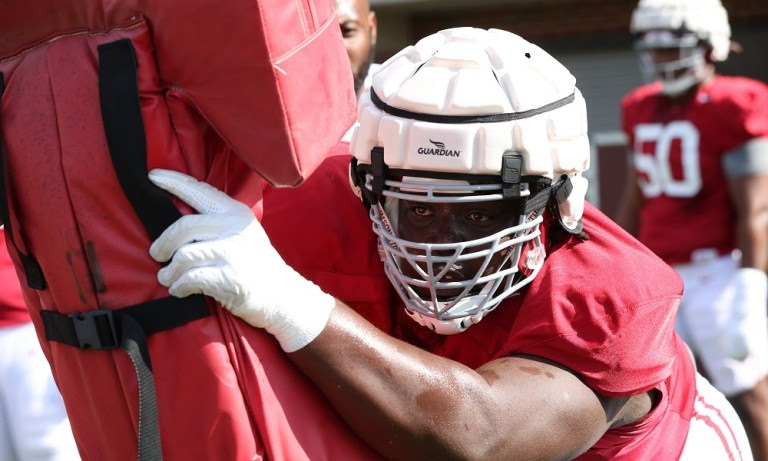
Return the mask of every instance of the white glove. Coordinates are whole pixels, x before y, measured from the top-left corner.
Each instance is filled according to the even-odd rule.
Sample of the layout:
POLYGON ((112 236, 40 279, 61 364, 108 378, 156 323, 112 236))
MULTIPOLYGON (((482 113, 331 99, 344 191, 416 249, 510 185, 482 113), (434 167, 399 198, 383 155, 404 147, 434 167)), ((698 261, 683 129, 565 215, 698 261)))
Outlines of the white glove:
POLYGON ((744 360, 750 354, 750 340, 755 334, 750 332, 766 323, 760 321, 765 317, 768 304, 768 279, 763 271, 755 268, 741 268, 734 275, 734 280, 732 281, 733 299, 727 322, 724 326, 723 332, 718 341, 718 345, 727 356, 737 360, 744 360))
POLYGON ((253 326, 265 329, 277 338, 284 351, 292 352, 305 346, 317 337, 324 328, 335 305, 335 299, 301 276, 285 263, 271 244, 261 225, 255 218, 250 208, 211 186, 179 172, 155 169, 149 173, 149 179, 159 187, 173 194, 197 210, 201 214, 184 216, 171 225, 151 246, 150 255, 159 262, 164 262, 173 257, 172 262, 158 272, 158 281, 169 289, 169 294, 179 297, 200 293, 213 297, 232 313, 253 326))

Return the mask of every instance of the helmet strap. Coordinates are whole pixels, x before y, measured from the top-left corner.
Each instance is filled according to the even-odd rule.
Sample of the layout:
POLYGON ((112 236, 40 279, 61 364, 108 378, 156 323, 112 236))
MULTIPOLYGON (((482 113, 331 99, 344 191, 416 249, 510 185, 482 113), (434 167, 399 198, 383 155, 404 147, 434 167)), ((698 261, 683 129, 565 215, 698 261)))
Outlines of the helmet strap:
POLYGON ((574 235, 578 235, 582 233, 583 229, 583 223, 582 219, 579 219, 578 224, 572 229, 564 224, 558 205, 565 202, 567 200, 573 189, 573 185, 568 175, 563 174, 558 181, 553 184, 551 188, 549 204, 550 212, 560 227, 569 234, 574 235))
POLYGON ((531 190, 531 194, 525 201, 525 205, 524 214, 528 215, 532 212, 538 212, 545 208, 551 198, 552 188, 551 180, 546 177, 527 176, 525 181, 529 183, 529 189, 531 190))

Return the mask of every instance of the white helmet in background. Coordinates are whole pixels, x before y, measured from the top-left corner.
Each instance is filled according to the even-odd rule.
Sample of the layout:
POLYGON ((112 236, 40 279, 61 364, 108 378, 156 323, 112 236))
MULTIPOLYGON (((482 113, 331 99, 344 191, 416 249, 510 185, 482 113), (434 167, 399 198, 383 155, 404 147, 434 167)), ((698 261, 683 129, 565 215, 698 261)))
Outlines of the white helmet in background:
POLYGON ((727 13, 719 0, 640 0, 631 17, 630 32, 637 35, 636 46, 640 60, 641 69, 647 80, 661 80, 665 94, 674 95, 682 93, 705 79, 714 72, 713 61, 723 61, 727 59, 731 44, 730 37, 731 33, 727 13), (679 49, 679 55, 677 59, 662 63, 654 61, 653 51, 661 49, 679 49))
POLYGON ((374 76, 372 88, 362 95, 359 105, 359 124, 351 139, 352 162, 351 175, 354 187, 368 207, 387 275, 406 305, 406 311, 417 322, 441 334, 458 333, 478 322, 504 299, 531 281, 537 274, 546 257, 538 229, 547 205, 562 227, 574 235, 580 232, 587 182, 581 175, 589 165, 586 106, 570 72, 542 49, 507 31, 456 27, 428 36, 389 59, 374 76), (447 203, 505 200, 520 213, 516 225, 481 239, 443 243, 410 242, 398 236, 397 209, 401 200, 447 203), (445 277, 451 266, 473 260, 480 270, 463 280, 445 277))

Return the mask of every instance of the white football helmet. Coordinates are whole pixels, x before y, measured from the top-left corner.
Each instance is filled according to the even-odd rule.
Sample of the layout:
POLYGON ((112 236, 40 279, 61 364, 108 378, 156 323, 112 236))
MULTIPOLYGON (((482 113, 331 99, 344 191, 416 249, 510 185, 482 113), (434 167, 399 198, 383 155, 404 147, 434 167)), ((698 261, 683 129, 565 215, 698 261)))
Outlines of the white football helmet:
POLYGON ((723 61, 727 59, 730 48, 730 29, 727 13, 719 0, 640 0, 631 17, 630 31, 637 36, 636 45, 641 69, 647 81, 660 80, 665 94, 674 95, 682 93, 707 78, 714 72, 713 61, 723 61), (661 49, 679 49, 679 55, 676 59, 663 62, 654 62, 654 52, 661 49))
POLYGON ((545 259, 539 228, 547 204, 564 229, 575 234, 580 232, 587 182, 581 175, 589 165, 586 106, 570 72, 542 49, 507 31, 458 28, 435 33, 391 57, 373 77, 373 87, 364 93, 359 104, 359 123, 351 139, 353 186, 369 208, 386 273, 406 305, 406 311, 417 322, 441 334, 458 333, 478 322, 504 299, 533 280, 545 259), (426 243, 405 240, 398 235, 397 208, 402 199, 420 202, 449 203, 506 200, 520 212, 516 225, 478 240, 426 243), (477 272, 462 280, 447 276, 453 266, 469 263, 479 266, 477 272))

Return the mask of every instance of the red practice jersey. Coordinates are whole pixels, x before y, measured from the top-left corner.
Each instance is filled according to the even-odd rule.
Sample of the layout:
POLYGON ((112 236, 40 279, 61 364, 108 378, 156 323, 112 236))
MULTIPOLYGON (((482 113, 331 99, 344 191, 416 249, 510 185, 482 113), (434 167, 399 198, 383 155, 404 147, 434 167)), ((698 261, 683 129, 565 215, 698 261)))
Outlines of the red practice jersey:
POLYGON ((350 192, 347 176, 348 155, 341 155, 328 159, 305 184, 296 189, 271 189, 265 192, 263 224, 271 240, 288 264, 331 294, 346 302, 385 332, 434 353, 475 368, 494 359, 514 354, 531 354, 561 364, 579 375, 592 389, 606 396, 629 396, 657 388, 662 396, 657 408, 636 423, 609 431, 579 460, 614 460, 677 459, 686 439, 695 396, 695 372, 685 346, 674 332, 675 314, 682 292, 682 280, 669 266, 589 204, 585 209, 584 222, 590 241, 571 240, 553 249, 536 279, 518 295, 510 297, 478 323, 459 335, 440 336, 408 319, 399 298, 385 277, 369 219, 359 199, 350 192))
POLYGON ((623 129, 628 137, 640 188, 643 196, 638 231, 638 239, 670 264, 690 262, 693 250, 709 248, 723 254, 736 248, 735 210, 731 202, 722 165, 722 156, 754 138, 768 136, 768 86, 760 82, 742 77, 716 76, 712 82, 698 89, 697 93, 685 104, 674 104, 663 94, 659 83, 640 87, 626 96, 622 103, 623 129))
POLYGON ((5 230, 0 228, 0 328, 25 323, 31 321, 27 310, 14 266, 6 248, 5 241, 5 230))

